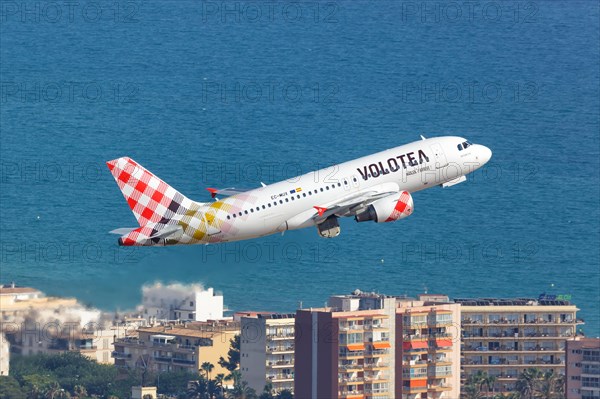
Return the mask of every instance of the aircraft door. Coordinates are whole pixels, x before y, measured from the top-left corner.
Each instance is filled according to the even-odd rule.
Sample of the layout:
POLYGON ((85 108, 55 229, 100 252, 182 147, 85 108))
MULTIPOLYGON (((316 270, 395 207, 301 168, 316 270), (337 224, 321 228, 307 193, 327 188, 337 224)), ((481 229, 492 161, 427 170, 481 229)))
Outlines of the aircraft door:
POLYGON ((438 167, 447 164, 447 160, 444 152, 440 143, 435 143, 430 145, 430 147, 434 155, 435 160, 434 162, 438 167))

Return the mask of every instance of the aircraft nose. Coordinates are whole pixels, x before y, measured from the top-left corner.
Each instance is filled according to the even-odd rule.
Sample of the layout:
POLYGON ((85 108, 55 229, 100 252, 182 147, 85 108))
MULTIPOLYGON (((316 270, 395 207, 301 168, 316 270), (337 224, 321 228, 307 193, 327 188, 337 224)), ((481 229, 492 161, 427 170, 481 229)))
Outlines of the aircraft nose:
POLYGON ((487 147, 480 145, 480 146, 477 157, 479 161, 483 164, 485 164, 491 159, 492 155, 492 151, 487 147))

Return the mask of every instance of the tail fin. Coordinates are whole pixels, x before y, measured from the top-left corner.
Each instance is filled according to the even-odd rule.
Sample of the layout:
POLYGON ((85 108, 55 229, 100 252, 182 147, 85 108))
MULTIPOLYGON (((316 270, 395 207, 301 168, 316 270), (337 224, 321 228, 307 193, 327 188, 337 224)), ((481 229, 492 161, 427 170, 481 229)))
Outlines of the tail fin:
POLYGON ((190 208, 193 202, 137 163, 128 157, 122 157, 106 163, 116 181, 128 204, 135 216, 140 226, 144 226, 150 223, 161 223, 166 224, 177 215, 182 215, 190 208))

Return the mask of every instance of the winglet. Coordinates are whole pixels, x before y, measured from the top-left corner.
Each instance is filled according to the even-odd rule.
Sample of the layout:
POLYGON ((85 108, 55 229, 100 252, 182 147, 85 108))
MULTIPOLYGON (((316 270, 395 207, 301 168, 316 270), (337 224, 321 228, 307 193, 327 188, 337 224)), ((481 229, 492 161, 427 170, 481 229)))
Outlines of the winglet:
POLYGON ((205 189, 211 193, 211 197, 214 198, 216 197, 217 193, 218 190, 214 188, 207 188, 205 189))
POLYGON ((420 135, 420 136, 422 140, 426 140, 426 138, 422 135, 420 135))
POLYGON ((313 206, 317 211, 319 216, 323 216, 323 215, 327 210, 327 208, 317 206, 313 206))

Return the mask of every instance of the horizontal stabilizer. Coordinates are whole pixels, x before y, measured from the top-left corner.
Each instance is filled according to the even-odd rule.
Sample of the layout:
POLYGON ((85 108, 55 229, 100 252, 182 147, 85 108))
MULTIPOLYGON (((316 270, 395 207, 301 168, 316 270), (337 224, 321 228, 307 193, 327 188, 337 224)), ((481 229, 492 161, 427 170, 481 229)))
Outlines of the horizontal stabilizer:
POLYGON ((164 228, 153 235, 149 238, 167 238, 170 236, 180 232, 184 232, 182 226, 178 225, 174 226, 169 226, 164 228))
POLYGON ((211 193, 211 197, 214 198, 218 195, 229 196, 239 194, 250 190, 246 189, 237 189, 232 187, 232 188, 221 189, 211 188, 207 188, 205 189, 211 193))
POLYGON ((109 232, 111 234, 124 235, 129 233, 134 230, 138 229, 140 227, 133 227, 131 228, 118 228, 109 232))
POLYGON ((457 184, 461 183, 467 180, 466 176, 462 176, 442 184, 442 187, 445 188, 450 187, 457 184))

